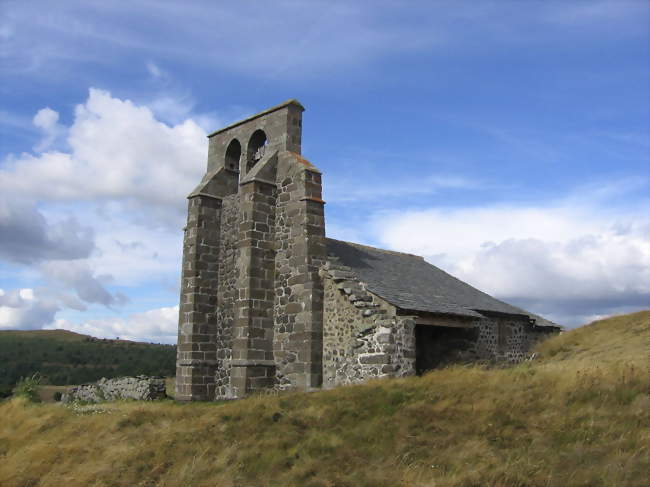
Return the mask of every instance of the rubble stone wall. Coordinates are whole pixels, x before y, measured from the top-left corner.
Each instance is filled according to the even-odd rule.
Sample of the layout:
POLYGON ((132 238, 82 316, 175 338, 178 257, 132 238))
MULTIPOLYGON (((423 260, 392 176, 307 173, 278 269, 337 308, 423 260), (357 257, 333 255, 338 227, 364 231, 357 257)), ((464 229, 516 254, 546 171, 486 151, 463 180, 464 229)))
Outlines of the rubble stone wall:
MULTIPOLYGON (((323 387, 328 388, 362 382, 371 378, 408 376, 416 373, 416 335, 415 331, 417 316, 397 315, 395 307, 370 292, 347 271, 332 264, 324 274, 323 387)), ((485 317, 475 321, 472 325, 477 331, 474 345, 462 354, 466 360, 483 360, 515 363, 527 359, 532 345, 547 333, 536 329, 526 318, 510 317, 485 317)), ((446 316, 440 326, 455 320, 446 316)), ((467 322, 461 319, 462 326, 467 326, 467 322)), ((421 326, 439 326, 433 324, 421 326)))
POLYGON ((559 333, 559 330, 555 328, 545 327, 532 327, 532 329, 527 329, 526 334, 524 339, 525 343, 525 348, 530 355, 530 351, 538 342, 558 333, 559 333))
POLYGON ((275 263, 274 312, 275 332, 273 348, 278 388, 283 389, 296 387, 303 390, 322 386, 323 287, 319 274, 326 254, 324 211, 321 196, 321 173, 313 169, 304 167, 302 157, 289 153, 283 153, 280 162, 282 171, 279 176, 275 226, 276 258, 275 263))
POLYGON ((237 288, 237 282, 239 275, 237 264, 239 253, 237 242, 238 233, 237 228, 239 220, 239 197, 237 193, 223 198, 222 203, 222 223, 220 231, 219 281, 217 291, 219 305, 217 309, 217 326, 214 339, 216 345, 215 394, 215 399, 226 399, 232 396, 230 388, 230 372, 232 353, 232 338, 235 313, 235 303, 238 297, 237 288))
POLYGON ((80 385, 69 389, 62 397, 62 401, 67 403, 77 401, 90 402, 95 403, 108 401, 129 399, 146 401, 166 398, 165 379, 160 377, 136 376, 138 377, 123 377, 111 379, 102 378, 96 383, 80 385))
POLYGON ((347 384, 359 383, 372 378, 412 375, 414 371, 415 354, 414 323, 413 317, 397 317, 395 307, 364 289, 362 284, 347 280, 336 280, 326 275, 324 282, 325 294, 324 307, 323 358, 323 387, 330 388, 347 384))
POLYGON ((403 316, 396 316, 393 324, 395 344, 395 348, 393 354, 393 362, 394 368, 392 376, 401 377, 415 374, 416 347, 415 332, 415 316, 401 315, 403 316))
POLYGON ((515 363, 526 359, 533 344, 545 335, 535 331, 533 326, 527 318, 505 317, 483 317, 476 325, 479 331, 476 346, 477 357, 484 360, 501 361, 515 363))

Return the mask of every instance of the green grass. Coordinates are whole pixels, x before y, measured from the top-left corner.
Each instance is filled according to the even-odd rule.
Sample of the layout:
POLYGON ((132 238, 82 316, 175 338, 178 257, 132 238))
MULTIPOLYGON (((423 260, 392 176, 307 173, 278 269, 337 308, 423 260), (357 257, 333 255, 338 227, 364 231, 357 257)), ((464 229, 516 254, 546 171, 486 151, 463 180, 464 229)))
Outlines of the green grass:
POLYGON ((421 377, 379 381, 327 391, 258 396, 235 402, 180 404, 169 401, 154 403, 125 402, 71 409, 58 404, 33 404, 17 398, 0 403, 0 485, 5 486, 308 486, 467 486, 646 486, 650 463, 650 311, 605 320, 553 338, 538 347, 539 360, 504 369, 457 366, 435 371, 421 377))

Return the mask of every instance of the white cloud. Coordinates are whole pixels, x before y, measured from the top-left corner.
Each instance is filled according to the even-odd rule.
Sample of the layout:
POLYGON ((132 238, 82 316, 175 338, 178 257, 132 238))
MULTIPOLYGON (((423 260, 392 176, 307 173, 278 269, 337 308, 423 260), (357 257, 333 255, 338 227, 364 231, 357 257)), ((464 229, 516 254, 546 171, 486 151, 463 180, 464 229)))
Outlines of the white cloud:
MULTIPOLYGON (((227 123, 222 120, 214 113, 196 113, 194 109, 196 104, 194 100, 191 96, 172 93, 162 93, 145 104, 153 112, 156 117, 162 121, 173 124, 178 124, 190 119, 206 133, 210 133, 219 127, 227 125, 227 123)), ((243 116, 238 118, 244 118, 243 116)))
POLYGON ((26 288, 6 292, 0 288, 0 329, 40 329, 52 323, 56 313, 59 309, 55 301, 50 300, 46 298, 42 299, 35 294, 33 289, 26 288))
POLYGON ((63 319, 56 319, 55 315, 59 309, 55 301, 49 297, 29 288, 7 291, 0 289, 0 329, 21 329, 25 330, 40 329, 65 329, 104 338, 113 338, 118 337, 129 340, 168 343, 176 343, 178 316, 179 310, 178 306, 158 308, 139 313, 134 313, 124 318, 117 317, 111 318, 94 319, 79 323, 63 319))
POLYGON ((47 107, 46 108, 40 109, 33 118, 32 123, 43 132, 43 139, 33 148, 37 152, 42 152, 50 147, 63 132, 63 127, 58 124, 59 117, 59 113, 47 107))
POLYGON ((94 248, 94 232, 90 227, 80 225, 76 219, 68 215, 53 220, 48 218, 32 204, 19 200, 4 193, 0 197, 0 258, 15 262, 26 263, 32 263, 47 260, 67 260, 88 257, 94 248))
POLYGON ((538 299, 567 300, 575 298, 603 299, 616 296, 645 295, 650 297, 650 241, 637 231, 627 235, 619 235, 606 230, 601 233, 585 235, 581 237, 560 242, 535 239, 511 239, 483 246, 460 270, 462 274, 484 288, 489 287, 495 294, 515 298, 526 298, 535 295, 538 299))
POLYGON ((155 309, 133 314, 125 318, 108 318, 91 320, 78 324, 67 320, 59 319, 47 328, 52 329, 65 329, 102 338, 113 338, 118 337, 122 339, 163 343, 175 343, 177 338, 177 327, 179 310, 178 306, 172 306, 155 309))
POLYGON ((35 298, 33 289, 26 288, 24 289, 19 290, 19 295, 21 299, 29 301, 33 301, 35 298))
POLYGON ((104 209, 104 218, 95 224, 97 231, 96 243, 99 250, 88 259, 93 269, 102 274, 111 274, 121 285, 136 286, 146 281, 173 279, 180 279, 180 271, 183 233, 181 224, 165 226, 150 226, 138 220, 129 219, 128 209, 116 208, 104 209))
POLYGON ((134 105, 131 101, 114 98, 107 92, 91 88, 87 102, 76 107, 74 124, 68 129, 67 140, 71 152, 47 152, 36 156, 25 154, 5 160, 4 169, 0 171, 0 191, 15 194, 38 195, 39 199, 78 201, 101 199, 117 199, 137 201, 145 212, 148 205, 161 206, 179 212, 183 207, 184 197, 200 179, 204 169, 207 150, 206 132, 190 119, 171 127, 156 120, 150 108, 134 105))
POLYGON ((173 123, 177 123, 187 119, 190 115, 194 106, 194 102, 190 99, 183 97, 171 96, 167 95, 163 95, 154 99, 150 102, 146 104, 158 118, 173 123))
MULTIPOLYGON (((36 294, 29 290, 2 292, 0 306, 0 327, 34 329, 51 325, 61 307, 85 312, 89 305, 100 304, 113 310, 130 300, 113 286, 128 287, 150 299, 139 286, 153 287, 167 294, 178 280, 187 194, 201 178, 205 167, 207 143, 204 130, 191 120, 191 104, 177 109, 175 126, 160 122, 152 108, 112 97, 108 92, 91 89, 87 101, 76 107, 73 124, 62 128, 69 150, 6 157, 0 172, 0 257, 38 271, 45 284, 36 294)), ((168 308, 121 317, 90 321, 80 325, 67 321, 71 328, 101 336, 119 335, 125 338, 174 341, 177 316, 171 320, 168 308)), ((58 114, 49 108, 38 111, 33 122, 45 132, 59 130, 58 114)))
POLYGON ((454 209, 436 209, 383 213, 375 218, 373 227, 379 241, 390 248, 423 255, 431 262, 442 267, 458 277, 495 296, 572 325, 577 325, 582 317, 650 306, 650 222, 647 215, 648 208, 618 212, 599 206, 577 207, 573 198, 571 205, 514 207, 506 206, 454 209))
POLYGON ((47 131, 50 130, 56 126, 59 118, 59 113, 47 107, 46 108, 40 109, 34 117, 33 122, 35 126, 47 131))
POLYGON ((120 305, 128 302, 128 298, 120 293, 111 293, 106 289, 106 285, 113 282, 113 276, 109 274, 105 274, 97 275, 89 265, 87 261, 81 260, 75 260, 66 262, 56 261, 52 261, 42 264, 41 268, 45 277, 57 284, 73 289, 82 301, 88 303, 96 303, 101 304, 107 307, 115 305, 120 305))

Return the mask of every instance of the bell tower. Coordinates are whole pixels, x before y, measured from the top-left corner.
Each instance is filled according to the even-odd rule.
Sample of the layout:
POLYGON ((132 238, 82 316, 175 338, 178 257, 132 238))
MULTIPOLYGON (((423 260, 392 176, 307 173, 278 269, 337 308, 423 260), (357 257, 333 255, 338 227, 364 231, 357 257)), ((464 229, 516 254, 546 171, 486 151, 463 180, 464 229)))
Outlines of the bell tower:
POLYGON ((297 100, 290 100, 210 134, 207 171, 201 182, 188 197, 188 217, 184 240, 181 295, 180 299, 176 397, 180 400, 209 400, 241 397, 266 388, 307 390, 322 385, 323 287, 318 272, 326 257, 324 234, 324 203, 321 196, 321 172, 301 156, 302 106, 297 100))

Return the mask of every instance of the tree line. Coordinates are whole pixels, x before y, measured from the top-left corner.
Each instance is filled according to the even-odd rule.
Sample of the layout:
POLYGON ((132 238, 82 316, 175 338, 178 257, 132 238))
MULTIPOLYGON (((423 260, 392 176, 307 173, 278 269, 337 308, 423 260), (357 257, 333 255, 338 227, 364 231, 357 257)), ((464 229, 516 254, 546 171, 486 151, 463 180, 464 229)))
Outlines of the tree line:
POLYGON ((79 335, 79 339, 71 340, 67 337, 39 337, 37 333, 22 333, 0 332, 0 397, 8 396, 17 382, 22 378, 38 373, 41 377, 41 383, 55 385, 73 385, 97 381, 103 377, 109 378, 134 375, 175 376, 176 347, 171 345, 163 345, 111 340, 105 340, 79 335))

